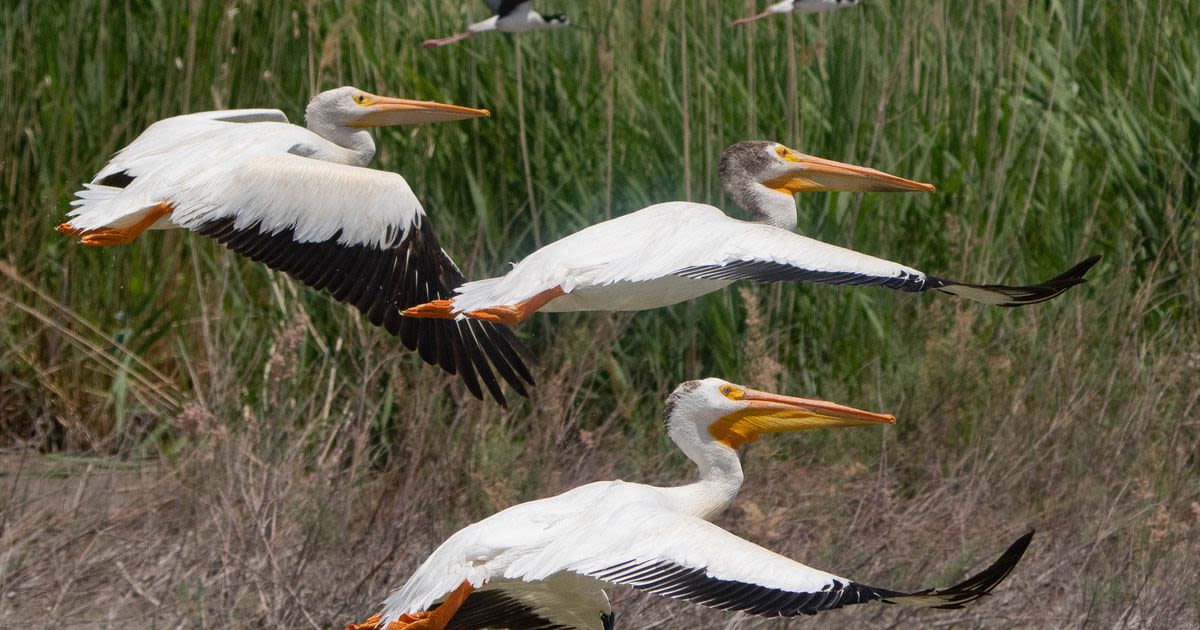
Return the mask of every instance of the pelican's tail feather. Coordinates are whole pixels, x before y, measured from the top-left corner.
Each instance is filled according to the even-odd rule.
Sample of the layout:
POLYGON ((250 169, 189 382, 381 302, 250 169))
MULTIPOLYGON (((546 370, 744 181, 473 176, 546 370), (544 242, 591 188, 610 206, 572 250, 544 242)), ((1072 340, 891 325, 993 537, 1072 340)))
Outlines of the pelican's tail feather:
POLYGON ((83 189, 75 193, 75 199, 71 200, 72 210, 68 213, 69 221, 59 226, 59 230, 68 233, 75 231, 82 232, 104 228, 118 228, 127 227, 136 223, 145 215, 146 211, 158 206, 158 202, 128 188, 103 184, 84 184, 83 189))

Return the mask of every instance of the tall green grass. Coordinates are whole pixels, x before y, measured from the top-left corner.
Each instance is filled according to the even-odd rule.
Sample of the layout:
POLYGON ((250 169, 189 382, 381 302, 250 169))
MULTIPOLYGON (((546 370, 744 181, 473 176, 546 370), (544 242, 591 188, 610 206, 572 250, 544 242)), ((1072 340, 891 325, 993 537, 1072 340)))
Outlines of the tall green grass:
MULTIPOLYGON (((661 400, 678 381, 708 375, 897 412, 901 423, 881 439, 877 433, 813 435, 750 449, 748 498, 755 506, 778 507, 787 524, 764 525, 757 538, 820 566, 913 584, 939 571, 966 570, 1026 524, 1049 529, 1005 603, 968 613, 961 624, 1163 625, 1200 615, 1186 593, 1195 593, 1196 569, 1174 559, 1195 553, 1200 520, 1188 521, 1198 499, 1196 393, 1200 388, 1200 6, 1190 3, 881 1, 824 16, 795 16, 730 29, 728 23, 752 4, 724 0, 547 3, 587 28, 517 37, 480 36, 454 47, 422 51, 415 44, 483 17, 477 2, 15 2, 0 8, 0 439, 24 452, 86 452, 106 459, 159 458, 171 464, 178 492, 198 493, 181 522, 222 541, 230 569, 272 548, 241 540, 232 524, 264 518, 255 500, 289 516, 300 593, 162 579, 159 607, 120 614, 189 619, 189 610, 221 610, 222 623, 351 620, 368 610, 444 533, 519 499, 540 496, 584 480, 620 476, 663 483, 690 474, 660 432, 661 400), (493 117, 379 133, 376 167, 402 173, 415 188, 449 251, 473 278, 499 274, 537 246, 604 219, 657 202, 691 198, 737 212, 720 196, 717 157, 729 143, 751 138, 780 140, 804 152, 872 166, 939 186, 936 195, 812 195, 799 198, 800 232, 956 279, 1020 283, 1043 280, 1093 252, 1105 255, 1088 283, 1053 302, 1016 311, 989 309, 942 296, 788 285, 722 292, 688 304, 634 315, 541 315, 519 328, 541 359, 538 389, 508 412, 466 399, 464 390, 364 322, 354 312, 191 234, 149 233, 127 248, 83 249, 55 232, 72 195, 112 154, 158 118, 226 107, 280 107, 297 123, 314 92, 348 83, 376 93, 447 101, 492 109, 493 117), (352 562, 357 547, 387 550, 385 567, 364 576, 352 562), (239 480, 251 477, 260 496, 243 496, 239 480), (962 565, 921 560, 943 551, 962 565), (354 506, 375 500, 368 520, 354 506), (356 576, 335 585, 319 575, 356 576)), ((29 533, 43 512, 13 508, 6 543, 34 554, 44 539, 29 533)), ((8 560, 8 574, 43 585, 58 574, 35 562, 8 560)), ((887 624, 927 622, 890 611, 857 613, 887 624)), ((726 526, 753 530, 757 512, 736 510, 726 526)), ((663 621, 665 608, 651 600, 627 605, 663 621)), ((138 520, 167 546, 178 532, 138 520)), ((136 581, 157 573, 123 554, 136 581)), ((70 546, 50 547, 73 561, 93 560, 70 546)), ((0 603, 0 619, 28 612, 0 603)))
MULTIPOLYGON (((1183 2, 1137 8, 1065 3, 880 3, 864 10, 732 30, 726 22, 742 8, 718 2, 647 2, 611 7, 589 2, 572 11, 592 31, 563 31, 532 38, 486 37, 434 52, 413 47, 423 35, 454 30, 479 11, 441 3, 177 3, 118 6, 78 1, 65 10, 23 2, 6 11, 4 42, 10 53, 4 83, 5 243, 9 261, 105 329, 136 331, 140 351, 171 350, 164 328, 195 315, 195 276, 186 251, 198 249, 203 277, 227 255, 195 238, 155 235, 122 250, 84 251, 46 229, 62 219, 71 192, 148 124, 170 114, 224 107, 278 105, 298 121, 311 93, 348 82, 373 91, 490 107, 495 117, 464 124, 382 132, 378 167, 403 172, 425 201, 450 251, 476 276, 494 275, 538 245, 593 223, 655 202, 686 198, 722 204, 714 163, 725 145, 750 137, 782 140, 809 153, 868 164, 940 185, 936 196, 816 195, 799 200, 803 233, 964 279, 1030 281, 1050 275, 1089 253, 1106 253, 1105 267, 1145 269, 1165 245, 1190 250, 1195 232, 1172 230, 1194 216, 1184 201, 1193 190, 1197 153, 1195 20, 1183 2), (531 173, 524 172, 516 102, 523 91, 531 173), (514 81, 520 51, 523 83, 514 81)), ((877 356, 899 326, 915 326, 913 298, 883 292, 790 288, 771 292, 766 305, 781 336, 780 360, 812 383, 844 381, 877 356)), ((703 371, 740 374, 738 316, 723 296, 635 319, 621 342, 621 369, 648 391, 703 371), (674 351, 634 351, 648 342, 674 351)), ((239 283, 227 299, 239 319, 264 321, 265 271, 238 262, 239 283)), ((543 351, 562 329, 588 320, 550 316, 525 329, 543 351)), ((335 327, 343 309, 323 307, 324 297, 306 294, 301 298, 335 327)), ((1029 315, 986 314, 998 326, 1029 315)))

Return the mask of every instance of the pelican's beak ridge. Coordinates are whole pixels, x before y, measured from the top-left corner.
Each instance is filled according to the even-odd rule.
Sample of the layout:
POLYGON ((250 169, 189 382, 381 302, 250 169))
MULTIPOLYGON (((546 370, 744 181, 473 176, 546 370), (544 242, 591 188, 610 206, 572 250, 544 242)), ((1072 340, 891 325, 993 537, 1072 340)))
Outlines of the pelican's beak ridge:
POLYGON ((806 155, 781 146, 778 153, 790 166, 783 176, 764 182, 767 187, 789 194, 805 192, 934 192, 937 188, 931 184, 906 179, 869 168, 806 155))
POLYGON ((747 407, 722 418, 709 427, 710 434, 719 441, 735 449, 747 441, 755 441, 761 434, 895 423, 895 415, 869 412, 830 402, 785 396, 745 388, 740 399, 748 403, 747 407))
POLYGON ((369 103, 364 105, 364 112, 351 126, 359 128, 407 125, 454 121, 491 116, 487 109, 477 109, 430 101, 423 101, 386 97, 373 97, 369 103))

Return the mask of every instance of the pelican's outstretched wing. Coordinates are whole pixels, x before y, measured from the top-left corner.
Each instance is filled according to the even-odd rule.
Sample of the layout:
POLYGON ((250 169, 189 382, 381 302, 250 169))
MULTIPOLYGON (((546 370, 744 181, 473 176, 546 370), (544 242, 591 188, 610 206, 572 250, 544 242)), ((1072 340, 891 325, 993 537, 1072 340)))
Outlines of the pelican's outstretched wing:
MULTIPOLYGON (((473 610, 466 620, 494 615, 533 615, 568 629, 605 630, 613 619, 603 586, 620 585, 720 609, 771 617, 807 614, 873 601, 937 608, 957 608, 987 595, 1011 573, 1032 539, 1032 531, 1017 540, 990 567, 951 587, 907 592, 870 586, 815 569, 749 542, 705 520, 664 508, 660 495, 638 484, 602 482, 577 488, 563 495, 515 506, 457 532, 430 555, 404 586, 391 594, 377 618, 384 623, 434 607, 467 582, 475 588, 458 614, 473 610), (495 590, 499 593, 470 604, 473 598, 495 590)), ((464 621, 464 630, 477 627, 464 621)))
POLYGON ((418 352, 422 359, 460 377, 475 397, 482 397, 481 382, 498 402, 506 402, 497 375, 521 395, 526 395, 525 383, 534 383, 521 355, 529 353, 507 328, 482 322, 417 320, 401 317, 400 312, 409 306, 448 296, 465 278, 440 245, 426 214, 405 180, 395 173, 325 162, 287 154, 246 161, 217 181, 207 179, 182 187, 167 200, 173 224, 211 237, 236 252, 296 278, 313 288, 327 290, 334 299, 356 306, 370 322, 398 335, 405 346, 418 352))
POLYGON ((269 122, 288 123, 286 115, 278 109, 260 108, 208 111, 174 116, 155 122, 129 144, 116 153, 91 182, 95 185, 124 187, 137 175, 158 170, 165 159, 169 160, 180 148, 208 141, 216 134, 221 134, 226 127, 215 123, 246 123, 269 122))
POLYGON ((1090 257, 1063 273, 1042 283, 1026 286, 1013 286, 994 284, 970 284, 931 276, 910 267, 767 226, 747 226, 742 236, 727 240, 704 255, 707 260, 680 265, 671 275, 700 280, 749 280, 758 282, 794 281, 841 285, 871 285, 909 292, 936 290, 991 305, 1014 307, 1046 301, 1085 281, 1084 274, 1099 260, 1099 256, 1090 257))
POLYGON ((987 595, 1012 572, 1033 537, 1031 532, 1017 539, 991 566, 956 585, 946 588, 906 592, 870 586, 814 569, 746 541, 709 522, 660 509, 643 509, 632 517, 639 527, 617 545, 598 543, 585 539, 573 540, 575 559, 563 562, 563 569, 612 583, 720 609, 771 617, 809 614, 877 600, 890 603, 939 608, 957 608, 987 595))

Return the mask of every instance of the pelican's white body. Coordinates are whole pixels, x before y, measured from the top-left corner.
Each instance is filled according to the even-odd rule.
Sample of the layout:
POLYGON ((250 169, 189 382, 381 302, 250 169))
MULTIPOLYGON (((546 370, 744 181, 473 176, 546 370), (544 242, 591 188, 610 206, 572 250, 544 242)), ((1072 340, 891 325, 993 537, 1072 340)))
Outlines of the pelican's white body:
POLYGON ((503 277, 469 282, 460 287, 454 301, 454 311, 460 313, 498 305, 513 305, 558 286, 566 293, 548 303, 541 311, 632 311, 658 308, 692 299, 728 286, 733 280, 689 279, 674 274, 690 267, 727 264, 739 261, 772 261, 819 271, 843 272, 883 277, 924 276, 915 269, 805 237, 778 227, 733 219, 711 205, 686 202, 672 202, 655 205, 584 229, 540 249, 518 263, 503 277))
POLYGON ((707 521, 726 508, 741 489, 743 475, 737 453, 708 434, 704 427, 723 415, 745 407, 716 393, 723 381, 708 379, 700 382, 713 391, 697 391, 690 399, 682 400, 676 417, 685 420, 668 425, 672 439, 700 467, 700 481, 685 486, 666 488, 619 481, 594 482, 553 497, 516 505, 458 531, 434 551, 402 588, 393 593, 384 604, 380 628, 401 615, 427 610, 466 580, 477 590, 497 589, 517 599, 554 624, 584 630, 603 630, 601 616, 610 613, 604 582, 587 576, 623 563, 667 561, 683 566, 705 568, 709 576, 795 592, 817 592, 845 579, 812 568, 751 543, 707 521))
MULTIPOLYGON (((764 616, 808 614, 881 599, 893 603, 922 606, 953 606, 980 598, 1008 575, 1020 554, 948 589, 905 593, 866 586, 805 565, 751 543, 708 521, 731 503, 743 484, 743 473, 736 449, 715 435, 714 425, 748 411, 787 414, 794 421, 841 418, 853 423, 886 423, 895 419, 817 401, 789 398, 743 388, 712 378, 681 384, 666 401, 667 430, 672 440, 699 469, 696 483, 666 488, 619 481, 593 482, 553 497, 516 505, 460 530, 445 541, 383 605, 376 628, 384 628, 402 616, 427 611, 467 583, 474 589, 451 615, 466 613, 472 621, 496 620, 515 607, 525 614, 520 627, 550 627, 577 630, 603 630, 614 627, 605 587, 619 585, 728 610, 740 610, 764 616), (492 596, 475 599, 478 593, 491 591, 492 596)), ((801 430, 803 423, 763 430, 801 430)))
POLYGON ((381 245, 425 215, 420 203, 405 180, 398 174, 363 168, 375 152, 367 131, 355 130, 367 140, 337 144, 308 129, 287 123, 286 115, 277 110, 230 110, 177 116, 154 123, 101 170, 92 182, 123 172, 134 178, 125 188, 88 184, 77 195, 69 226, 81 230, 128 226, 140 220, 150 208, 165 202, 172 210, 149 229, 196 228, 217 218, 236 217, 236 228, 243 229, 261 222, 260 232, 271 233, 294 227, 296 242, 320 242, 339 234, 339 243, 350 245, 381 245))

